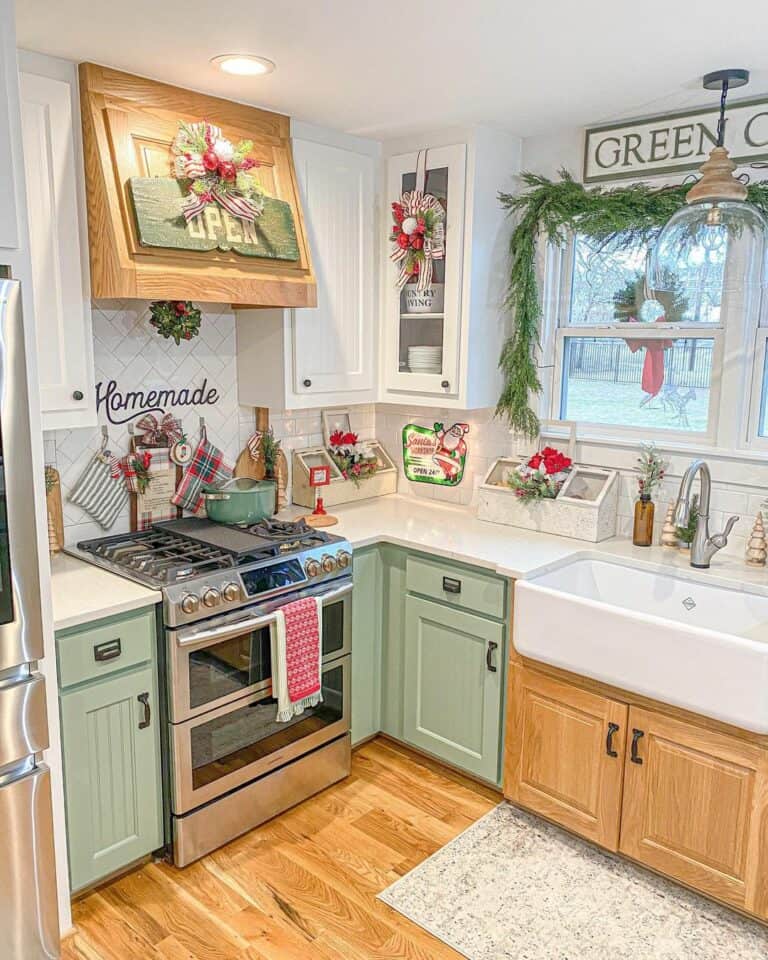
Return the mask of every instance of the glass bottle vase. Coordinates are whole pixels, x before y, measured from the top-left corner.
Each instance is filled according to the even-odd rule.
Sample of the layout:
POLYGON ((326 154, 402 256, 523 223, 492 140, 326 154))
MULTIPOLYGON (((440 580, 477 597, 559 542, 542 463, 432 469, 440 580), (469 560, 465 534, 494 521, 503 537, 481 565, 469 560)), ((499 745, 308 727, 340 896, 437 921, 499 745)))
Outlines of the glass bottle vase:
POLYGON ((633 544, 637 546, 651 546, 653 538, 654 504, 649 495, 641 495, 635 505, 634 514, 633 537, 633 544))

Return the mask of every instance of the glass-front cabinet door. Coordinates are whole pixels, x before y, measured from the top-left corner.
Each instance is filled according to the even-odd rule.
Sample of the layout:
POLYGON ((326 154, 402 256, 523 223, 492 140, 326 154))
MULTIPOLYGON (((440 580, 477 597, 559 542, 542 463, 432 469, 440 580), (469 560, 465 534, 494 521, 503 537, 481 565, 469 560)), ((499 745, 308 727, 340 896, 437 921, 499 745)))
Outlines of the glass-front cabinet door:
MULTIPOLYGON (((424 192, 438 199, 444 215, 444 250, 442 258, 434 259, 431 282, 423 289, 419 289, 418 276, 414 274, 401 289, 397 283, 401 265, 388 260, 386 272, 386 295, 387 313, 384 327, 385 385, 388 390, 408 394, 429 394, 446 397, 457 396, 459 389, 461 326, 462 263, 463 258, 466 160, 466 145, 459 144, 426 150, 421 156, 415 153, 391 157, 388 169, 388 202, 398 202, 403 193, 417 189, 417 169, 423 168, 424 192)), ((424 241, 417 238, 418 249, 423 249, 424 241)), ((389 214, 389 229, 394 224, 389 214)))

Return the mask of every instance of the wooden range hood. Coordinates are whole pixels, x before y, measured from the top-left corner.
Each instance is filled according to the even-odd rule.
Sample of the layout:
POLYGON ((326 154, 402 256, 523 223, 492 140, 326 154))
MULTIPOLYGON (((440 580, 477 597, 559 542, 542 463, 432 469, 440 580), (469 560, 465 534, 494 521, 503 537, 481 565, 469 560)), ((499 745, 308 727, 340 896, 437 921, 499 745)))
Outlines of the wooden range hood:
MULTIPOLYGON (((131 75, 86 62, 79 67, 84 144, 92 295, 97 298, 124 298, 198 300, 261 307, 315 307, 316 289, 299 197, 290 142, 289 117, 131 75), (160 188, 181 194, 179 182, 171 180, 172 160, 171 145, 177 133, 179 121, 194 122, 204 120, 217 125, 230 141, 253 140, 252 156, 259 162, 258 179, 271 198, 269 208, 291 240, 282 247, 251 231, 245 231, 250 255, 236 252, 244 224, 213 209, 211 219, 222 222, 218 244, 210 220, 197 222, 198 249, 178 249, 187 242, 183 217, 164 217, 164 225, 173 220, 177 238, 173 246, 149 245, 140 227, 134 201, 137 178, 159 178, 142 181, 148 189, 160 188), (198 248, 209 241, 209 249, 198 248)), ((271 216, 257 224, 256 231, 264 231, 271 216)), ((180 209, 178 195, 171 201, 180 209)))

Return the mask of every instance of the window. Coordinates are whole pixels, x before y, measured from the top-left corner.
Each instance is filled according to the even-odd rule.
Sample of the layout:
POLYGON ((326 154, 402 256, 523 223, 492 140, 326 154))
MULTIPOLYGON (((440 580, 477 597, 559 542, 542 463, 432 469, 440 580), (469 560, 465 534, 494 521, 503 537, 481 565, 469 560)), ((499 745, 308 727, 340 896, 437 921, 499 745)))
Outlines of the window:
MULTIPOLYGON (((683 273, 675 290, 653 297, 645 285, 647 247, 618 238, 609 243, 576 234, 561 261, 559 311, 554 347, 555 378, 551 410, 554 419, 575 420, 592 426, 597 433, 609 433, 662 431, 714 442, 723 354, 724 268, 727 253, 724 238, 714 234, 700 256, 706 268, 706 284, 687 283, 683 273)), ((764 418, 768 435, 768 408, 764 418)))

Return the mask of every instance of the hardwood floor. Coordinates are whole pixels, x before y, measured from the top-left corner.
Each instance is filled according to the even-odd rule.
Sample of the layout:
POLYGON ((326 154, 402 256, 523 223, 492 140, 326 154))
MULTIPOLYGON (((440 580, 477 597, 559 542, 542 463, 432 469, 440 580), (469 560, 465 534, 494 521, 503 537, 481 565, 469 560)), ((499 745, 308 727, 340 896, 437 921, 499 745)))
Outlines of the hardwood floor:
POLYGON ((394 960, 453 960, 459 955, 379 901, 375 895, 499 803, 501 795, 381 737, 354 752, 351 777, 181 871, 163 863, 151 863, 76 902, 72 907, 77 932, 64 943, 63 960, 280 960, 394 960))

